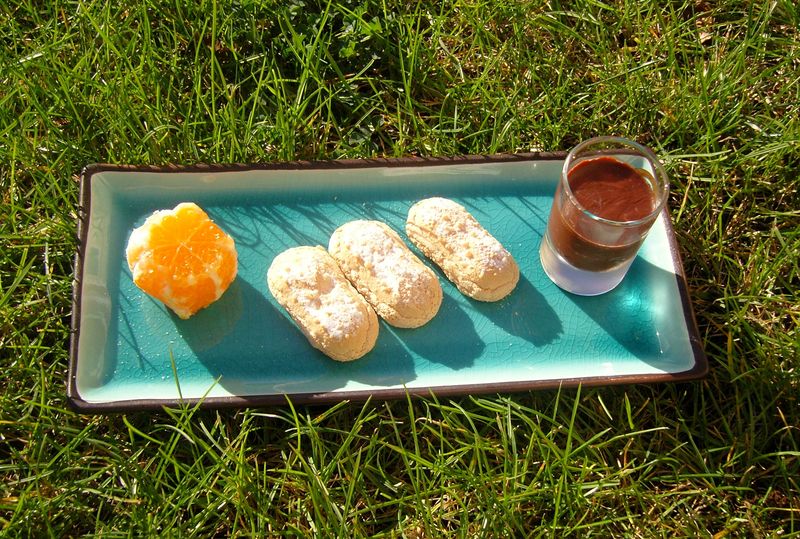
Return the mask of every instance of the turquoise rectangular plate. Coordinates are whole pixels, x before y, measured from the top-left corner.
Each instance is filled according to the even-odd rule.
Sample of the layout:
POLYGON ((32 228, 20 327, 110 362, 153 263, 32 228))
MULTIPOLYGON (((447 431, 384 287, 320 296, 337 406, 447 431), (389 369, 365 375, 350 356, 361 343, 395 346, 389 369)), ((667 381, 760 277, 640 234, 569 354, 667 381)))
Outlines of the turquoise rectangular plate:
POLYGON ((663 212, 620 287, 599 297, 575 297, 552 284, 542 270, 537 254, 564 156, 537 154, 475 158, 342 161, 254 166, 140 167, 92 165, 83 172, 68 392, 71 405, 85 412, 122 411, 194 403, 212 407, 305 403, 403 397, 407 394, 437 396, 521 391, 562 386, 681 381, 703 377, 707 371, 668 214, 663 212), (312 348, 266 289, 266 270, 277 253, 298 245, 326 245, 331 232, 347 221, 366 218, 385 221, 405 238, 404 225, 408 209, 416 200, 441 195, 461 202, 511 252, 521 267, 521 280, 512 294, 498 303, 482 303, 465 298, 439 271, 445 297, 437 317, 419 329, 396 329, 382 322, 376 348, 365 357, 351 363, 336 363, 312 348), (183 201, 197 202, 235 240, 239 258, 238 277, 221 299, 189 320, 181 320, 134 285, 123 254, 130 232, 155 210, 170 208, 183 201))

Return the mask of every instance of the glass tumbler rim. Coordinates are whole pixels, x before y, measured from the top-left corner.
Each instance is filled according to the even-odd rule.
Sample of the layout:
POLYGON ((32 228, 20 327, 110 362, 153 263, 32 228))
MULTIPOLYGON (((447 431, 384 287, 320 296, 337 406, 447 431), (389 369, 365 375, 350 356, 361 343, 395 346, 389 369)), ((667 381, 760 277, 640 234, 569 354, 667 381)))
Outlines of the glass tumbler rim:
POLYGON ((634 141, 622 137, 612 136, 598 136, 586 140, 573 147, 568 154, 563 165, 559 181, 562 187, 573 205, 587 217, 591 219, 607 225, 623 227, 634 227, 652 221, 664 208, 669 192, 669 184, 668 177, 659 159, 651 149, 634 141), (655 208, 645 216, 636 220, 620 221, 602 217, 590 211, 580 203, 569 185, 568 178, 569 167, 579 152, 591 146, 604 143, 614 143, 629 147, 639 153, 650 163, 660 188, 656 194, 657 198, 655 208))

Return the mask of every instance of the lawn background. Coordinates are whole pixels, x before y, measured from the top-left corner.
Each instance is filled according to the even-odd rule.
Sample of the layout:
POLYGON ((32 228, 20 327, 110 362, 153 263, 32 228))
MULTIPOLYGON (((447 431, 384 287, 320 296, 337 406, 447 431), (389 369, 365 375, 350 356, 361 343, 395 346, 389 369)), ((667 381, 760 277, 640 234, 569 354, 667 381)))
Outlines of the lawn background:
POLYGON ((224 0, 122 2, 18 0, 0 5, 0 361, 0 533, 10 537, 121 536, 509 536, 545 535, 770 537, 800 535, 800 337, 797 332, 800 240, 800 84, 800 13, 793 2, 573 2, 446 0, 436 3, 393 0, 270 1, 224 0), (670 207, 711 372, 703 382, 359 404, 214 412, 186 410, 82 417, 68 410, 65 397, 79 174, 88 163, 182 164, 566 150, 582 139, 601 134, 628 136, 656 149, 673 179, 670 207))

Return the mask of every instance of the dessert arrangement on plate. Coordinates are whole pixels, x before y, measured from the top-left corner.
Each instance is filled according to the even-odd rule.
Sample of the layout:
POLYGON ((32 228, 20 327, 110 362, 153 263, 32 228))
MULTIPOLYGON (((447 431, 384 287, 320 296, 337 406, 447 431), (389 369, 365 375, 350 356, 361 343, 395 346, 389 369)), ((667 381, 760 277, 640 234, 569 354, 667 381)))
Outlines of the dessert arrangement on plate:
MULTIPOLYGON (((417 328, 429 322, 438 312, 443 295, 437 275, 412 252, 397 233, 384 223, 372 220, 353 220, 333 231, 327 250, 320 246, 299 246, 283 251, 274 259, 267 272, 267 284, 270 292, 291 317, 313 347, 336 361, 350 361, 360 358, 373 349, 379 333, 378 315, 390 325, 402 328, 417 328)), ((235 278, 237 258, 235 242, 194 203, 181 203, 172 210, 157 210, 133 231, 127 244, 126 257, 136 286, 160 301, 185 320, 219 299, 235 278)), ((519 267, 509 252, 461 205, 449 199, 437 197, 418 201, 409 211, 406 228, 409 239, 467 296, 480 301, 497 301, 510 294, 519 281, 519 267)))
POLYGON ((577 176, 602 169, 605 179, 622 170, 625 182, 657 192, 660 170, 628 151, 599 156, 594 145, 578 156, 544 154, 429 160, 397 159, 311 163, 177 167, 91 165, 82 174, 69 372, 67 394, 73 407, 91 412, 151 409, 187 402, 209 407, 328 402, 435 394, 439 396, 518 391, 585 384, 640 383, 695 379, 707 370, 668 213, 660 208, 663 196, 642 203, 644 219, 615 223, 616 214, 599 210, 577 176), (595 258, 610 256, 622 260, 601 266, 595 258))

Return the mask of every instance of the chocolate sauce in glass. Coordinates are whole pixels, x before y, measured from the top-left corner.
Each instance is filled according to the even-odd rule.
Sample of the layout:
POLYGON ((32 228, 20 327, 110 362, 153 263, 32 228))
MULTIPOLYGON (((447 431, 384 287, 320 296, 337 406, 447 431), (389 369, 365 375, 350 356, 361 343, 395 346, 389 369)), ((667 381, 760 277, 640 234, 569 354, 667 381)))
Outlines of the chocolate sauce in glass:
MULTIPOLYGON (((651 214, 656 205, 651 179, 647 173, 611 157, 599 157, 581 161, 570 170, 568 176, 569 186, 580 205, 593 214, 608 220, 621 222, 639 220, 651 214)), ((635 254, 643 240, 642 236, 651 225, 651 220, 637 227, 625 228, 593 221, 569 202, 564 201, 560 211, 551 212, 549 229, 551 242, 557 251, 573 266, 590 271, 604 271, 612 269, 626 262, 635 254)), ((566 197, 559 187, 558 197, 566 197)))
POLYGON ((627 164, 610 157, 600 157, 582 161, 570 170, 568 180, 572 192, 582 206, 595 215, 614 221, 634 221, 644 218, 652 212, 655 206, 655 201, 651 184, 643 177, 643 173, 627 164))

